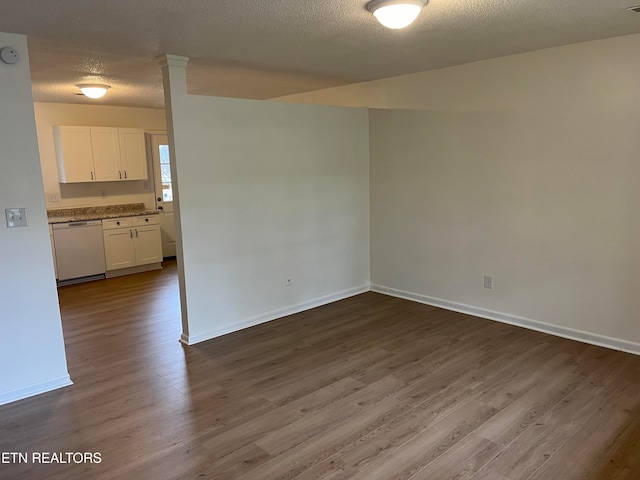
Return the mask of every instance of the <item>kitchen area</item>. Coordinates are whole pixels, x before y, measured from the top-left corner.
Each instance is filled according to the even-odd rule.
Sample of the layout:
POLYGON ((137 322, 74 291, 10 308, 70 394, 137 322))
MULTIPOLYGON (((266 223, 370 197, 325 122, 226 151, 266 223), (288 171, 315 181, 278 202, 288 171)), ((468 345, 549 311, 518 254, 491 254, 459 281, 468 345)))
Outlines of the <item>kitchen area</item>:
POLYGON ((153 166, 158 156, 151 152, 152 147, 164 142, 164 111, 160 109, 34 103, 44 185, 52 255, 58 286, 133 274, 162 268, 163 257, 175 255, 175 235, 171 202, 164 202, 169 196, 165 189, 170 188, 170 172, 164 172, 167 167, 153 166))
POLYGON ((50 234, 54 264, 58 285, 63 285, 141 272, 160 268, 163 259, 161 237, 158 212, 145 210, 144 204, 130 204, 107 207, 91 207, 48 211, 50 234))

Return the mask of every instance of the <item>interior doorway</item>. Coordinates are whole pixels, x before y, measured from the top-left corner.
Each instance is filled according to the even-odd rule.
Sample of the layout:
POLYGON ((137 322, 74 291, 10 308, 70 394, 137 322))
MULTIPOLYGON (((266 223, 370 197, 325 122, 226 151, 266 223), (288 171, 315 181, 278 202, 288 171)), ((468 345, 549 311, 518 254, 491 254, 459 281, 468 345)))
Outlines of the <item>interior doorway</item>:
POLYGON ((176 257, 176 238, 173 207, 173 187, 171 177, 171 170, 169 148, 167 134, 152 133, 148 135, 148 144, 151 152, 151 156, 156 208, 159 212, 162 242, 163 258, 176 257))

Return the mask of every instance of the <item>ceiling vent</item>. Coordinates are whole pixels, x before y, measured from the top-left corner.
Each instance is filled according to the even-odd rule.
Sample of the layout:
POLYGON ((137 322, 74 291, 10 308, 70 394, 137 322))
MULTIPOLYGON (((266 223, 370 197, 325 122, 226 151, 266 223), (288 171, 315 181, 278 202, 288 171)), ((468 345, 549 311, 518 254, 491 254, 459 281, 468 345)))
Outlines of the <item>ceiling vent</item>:
POLYGON ((625 10, 631 11, 635 13, 640 13, 640 5, 636 5, 638 6, 629 7, 625 10))

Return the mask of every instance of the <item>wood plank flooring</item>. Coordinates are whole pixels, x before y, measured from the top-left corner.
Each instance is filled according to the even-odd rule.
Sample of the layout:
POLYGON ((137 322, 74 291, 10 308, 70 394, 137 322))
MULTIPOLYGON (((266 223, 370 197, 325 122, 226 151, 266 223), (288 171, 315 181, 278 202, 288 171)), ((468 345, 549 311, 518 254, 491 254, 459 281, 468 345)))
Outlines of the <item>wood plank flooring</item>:
POLYGON ((640 357, 571 341, 373 293, 368 293, 186 348, 177 342, 181 331, 175 261, 160 271, 61 288, 59 294, 72 386, 0 407, 0 452, 101 452, 100 464, 0 463, 0 479, 231 479, 236 480, 310 479, 505 480, 640 479, 640 357))

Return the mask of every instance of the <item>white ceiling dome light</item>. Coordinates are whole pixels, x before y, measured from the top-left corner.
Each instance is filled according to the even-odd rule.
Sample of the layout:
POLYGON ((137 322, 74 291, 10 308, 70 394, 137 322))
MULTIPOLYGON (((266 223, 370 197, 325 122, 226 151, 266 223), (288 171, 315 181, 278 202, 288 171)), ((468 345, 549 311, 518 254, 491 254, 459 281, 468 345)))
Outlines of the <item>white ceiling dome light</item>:
POLYGON ((103 97, 106 93, 110 86, 105 84, 77 84, 77 86, 83 94, 89 98, 93 99, 97 99, 103 97))
POLYGON ((373 0, 367 4, 367 8, 383 26, 392 29, 401 29, 410 25, 417 17, 429 0, 373 0))

